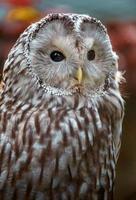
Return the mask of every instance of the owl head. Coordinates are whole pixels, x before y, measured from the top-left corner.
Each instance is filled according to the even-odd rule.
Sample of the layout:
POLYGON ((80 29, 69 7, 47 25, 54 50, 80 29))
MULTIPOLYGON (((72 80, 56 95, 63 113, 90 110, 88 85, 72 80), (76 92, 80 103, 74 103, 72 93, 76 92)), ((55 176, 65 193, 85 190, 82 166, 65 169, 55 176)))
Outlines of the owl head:
POLYGON ((42 88, 49 92, 53 94, 64 95, 69 95, 80 94, 86 96, 99 91, 103 92, 105 87, 107 86, 107 80, 110 76, 114 76, 117 72, 117 55, 113 52, 109 37, 107 33, 106 28, 96 19, 86 15, 70 14, 50 14, 44 18, 27 29, 22 36, 25 38, 23 49, 23 55, 26 57, 27 65, 32 74, 37 78, 38 82, 42 88))

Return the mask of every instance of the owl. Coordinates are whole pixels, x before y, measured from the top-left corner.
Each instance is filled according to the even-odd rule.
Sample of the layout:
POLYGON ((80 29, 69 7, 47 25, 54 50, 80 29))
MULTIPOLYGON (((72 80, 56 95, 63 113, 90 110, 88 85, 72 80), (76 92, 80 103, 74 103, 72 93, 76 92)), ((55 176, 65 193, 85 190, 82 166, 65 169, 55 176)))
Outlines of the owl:
POLYGON ((121 142, 122 123, 124 112, 124 103, 119 90, 119 84, 121 77, 118 68, 118 58, 116 54, 112 49, 111 43, 106 29, 100 21, 87 15, 73 14, 56 14, 49 14, 44 18, 28 27, 21 35, 11 50, 4 66, 3 74, 2 87, 0 95, 0 200, 109 200, 113 199, 113 195, 115 176, 115 170, 121 142))

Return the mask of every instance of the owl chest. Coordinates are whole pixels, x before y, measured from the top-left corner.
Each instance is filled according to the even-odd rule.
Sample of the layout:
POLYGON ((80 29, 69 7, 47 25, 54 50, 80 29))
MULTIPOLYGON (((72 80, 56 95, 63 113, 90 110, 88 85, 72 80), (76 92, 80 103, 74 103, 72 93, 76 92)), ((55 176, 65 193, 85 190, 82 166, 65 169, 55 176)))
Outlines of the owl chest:
POLYGON ((59 155, 60 154, 64 153, 69 155, 70 156, 73 150, 71 149, 74 149, 78 160, 78 155, 85 152, 87 150, 88 146, 93 145, 93 141, 97 133, 96 132, 94 123, 91 115, 87 109, 78 110, 74 110, 70 109, 69 110, 63 109, 58 109, 55 108, 44 111, 42 111, 39 116, 39 111, 34 113, 33 114, 26 122, 27 123, 20 128, 23 129, 25 125, 25 130, 26 134, 25 139, 26 141, 30 139, 30 131, 33 141, 33 147, 34 149, 38 147, 38 145, 42 147, 40 148, 48 149, 48 152, 54 152, 58 151, 59 155))
POLYGON ((39 111, 34 113, 27 121, 25 125, 23 125, 23 136, 26 147, 31 149, 33 159, 32 157, 31 163, 34 167, 36 162, 40 169, 44 162, 44 170, 45 176, 50 174, 50 178, 52 175, 52 173, 61 173, 63 178, 70 173, 73 178, 77 178, 80 174, 81 179, 86 179, 89 173, 93 177, 99 176, 100 173, 104 177, 109 164, 111 159, 112 150, 113 150, 111 137, 112 133, 106 130, 106 125, 99 121, 100 119, 88 109, 84 108, 78 110, 54 109, 50 109, 46 111, 42 111, 39 116, 39 111), (102 167, 100 172, 98 168, 102 167))
POLYGON ((54 162, 58 162, 58 166, 63 166, 64 170, 68 163, 69 163, 76 167, 82 162, 86 159, 90 166, 89 168, 99 165, 105 162, 110 154, 113 148, 112 139, 112 132, 108 129, 109 124, 106 124, 106 121, 101 121, 101 117, 97 111, 97 113, 90 109, 84 107, 78 110, 70 109, 63 109, 61 108, 57 109, 56 108, 36 110, 32 111, 26 115, 22 113, 18 114, 16 118, 12 117, 9 123, 7 134, 11 139, 11 143, 18 146, 20 152, 26 151, 28 153, 32 153, 31 157, 31 161, 35 160, 37 164, 41 165, 42 162, 49 163, 49 167, 54 160, 59 159, 54 162), (42 160, 45 154, 46 160, 42 160), (25 122, 21 119, 25 118, 25 122), (84 159, 85 155, 88 157, 84 159))
MULTIPOLYGON (((100 128, 98 117, 92 114, 89 109, 84 108, 80 110, 50 109, 46 110, 35 110, 23 116, 23 113, 19 113, 16 118, 12 117, 11 121, 7 124, 5 137, 9 139, 5 141, 4 145, 8 146, 10 154, 5 152, 5 157, 2 161, 1 168, 9 173, 8 182, 15 184, 20 181, 20 188, 17 189, 22 192, 21 188, 25 188, 31 182, 32 190, 41 191, 47 195, 50 189, 54 191, 54 195, 59 195, 63 189, 64 193, 64 197, 68 193, 74 194, 74 190, 79 195, 83 196, 93 188, 98 191, 101 186, 106 187, 109 183, 109 175, 111 179, 114 175, 114 163, 111 162, 113 152, 111 146, 112 142, 108 138, 111 133, 105 134, 102 127, 100 128), (7 160, 9 163, 7 166, 7 160), (24 124, 24 119, 26 119, 24 124)), ((3 179, 3 185, 6 180, 3 179)), ((77 199, 74 196, 73 199, 77 199)))
POLYGON ((27 112, 24 111, 13 114, 10 118, 8 114, 2 114, 0 119, 6 122, 5 126, 1 127, 1 150, 0 148, 1 161, 0 166, 2 174, 1 179, 1 189, 6 182, 9 188, 11 184, 17 189, 19 194, 23 194, 24 188, 31 187, 31 192, 42 193, 44 197, 49 195, 49 191, 52 190, 57 200, 63 198, 59 196, 63 190, 64 192, 62 196, 68 196, 69 193, 73 200, 80 199, 80 195, 84 199, 91 199, 92 189, 94 190, 94 195, 97 195, 97 193, 101 188, 105 189, 107 188, 111 189, 115 175, 115 162, 114 147, 112 139, 112 132, 110 128, 110 124, 105 119, 103 120, 97 109, 93 110, 88 108, 83 108, 76 110, 72 109, 53 108, 49 109, 34 109, 27 112), (74 195, 75 193, 76 197, 71 195, 74 195))
POLYGON ((48 189, 53 176, 53 183, 52 187, 57 189, 58 185, 65 189, 68 185, 74 189, 73 187, 77 187, 79 184, 83 193, 91 188, 100 189, 101 187, 105 188, 107 187, 112 188, 112 179, 114 179, 114 154, 111 133, 106 126, 102 121, 100 127, 100 122, 97 116, 93 115, 89 109, 85 108, 81 110, 65 110, 61 109, 56 111, 54 110, 48 110, 48 114, 43 113, 38 117, 35 112, 35 116, 31 122, 32 126, 35 131, 34 135, 36 135, 34 139, 33 148, 33 162, 37 163, 37 167, 38 165, 40 170, 44 162, 43 176, 46 179, 41 179, 48 189), (108 180, 111 179, 111 182, 108 180), (84 182, 86 185, 85 187, 84 182))

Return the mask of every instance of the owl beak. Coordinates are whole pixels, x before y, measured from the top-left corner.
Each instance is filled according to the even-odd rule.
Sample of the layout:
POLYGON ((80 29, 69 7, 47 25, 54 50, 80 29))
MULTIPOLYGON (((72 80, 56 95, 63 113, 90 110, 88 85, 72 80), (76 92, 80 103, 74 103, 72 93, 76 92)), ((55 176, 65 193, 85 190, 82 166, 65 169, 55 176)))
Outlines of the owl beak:
POLYGON ((76 77, 79 83, 80 85, 83 79, 83 71, 81 67, 79 67, 76 74, 76 77))

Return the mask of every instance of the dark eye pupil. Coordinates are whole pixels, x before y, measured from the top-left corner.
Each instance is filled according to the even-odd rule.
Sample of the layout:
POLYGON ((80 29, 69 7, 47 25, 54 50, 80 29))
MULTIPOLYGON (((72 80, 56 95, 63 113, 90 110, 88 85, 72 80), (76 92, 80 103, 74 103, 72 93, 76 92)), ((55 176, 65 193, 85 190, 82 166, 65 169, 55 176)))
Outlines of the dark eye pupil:
POLYGON ((87 54, 88 61, 89 59, 90 61, 95 59, 95 51, 93 50, 89 50, 87 54))
POLYGON ((57 51, 53 51, 50 55, 51 59, 56 62, 59 62, 65 59, 65 57, 61 52, 57 51))

